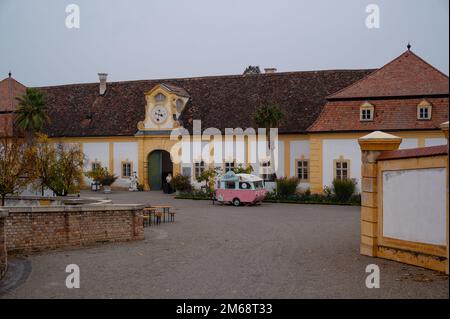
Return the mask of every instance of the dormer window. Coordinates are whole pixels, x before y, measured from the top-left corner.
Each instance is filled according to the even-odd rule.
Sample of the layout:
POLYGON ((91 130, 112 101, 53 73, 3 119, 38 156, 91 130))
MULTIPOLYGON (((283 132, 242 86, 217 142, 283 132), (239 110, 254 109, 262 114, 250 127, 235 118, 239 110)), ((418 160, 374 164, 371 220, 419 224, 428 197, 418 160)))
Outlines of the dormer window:
POLYGON ((430 103, 428 101, 424 100, 418 104, 417 109, 417 119, 422 120, 430 120, 431 118, 432 107, 430 103))
POLYGON ((155 97, 155 101, 158 102, 165 102, 163 101, 167 98, 166 97, 164 94, 160 93, 158 93, 155 97))
POLYGON ((374 115, 374 106, 371 104, 367 102, 366 102, 360 106, 360 121, 373 121, 374 115))

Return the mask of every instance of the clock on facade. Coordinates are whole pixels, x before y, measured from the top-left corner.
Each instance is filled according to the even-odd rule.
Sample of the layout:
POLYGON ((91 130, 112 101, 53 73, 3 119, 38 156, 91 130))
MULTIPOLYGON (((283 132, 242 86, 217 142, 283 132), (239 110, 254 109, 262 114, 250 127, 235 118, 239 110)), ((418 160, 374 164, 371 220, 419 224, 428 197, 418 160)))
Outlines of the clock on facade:
POLYGON ((155 106, 152 111, 151 115, 152 119, 156 124, 160 124, 164 122, 167 118, 167 109, 163 106, 155 106))

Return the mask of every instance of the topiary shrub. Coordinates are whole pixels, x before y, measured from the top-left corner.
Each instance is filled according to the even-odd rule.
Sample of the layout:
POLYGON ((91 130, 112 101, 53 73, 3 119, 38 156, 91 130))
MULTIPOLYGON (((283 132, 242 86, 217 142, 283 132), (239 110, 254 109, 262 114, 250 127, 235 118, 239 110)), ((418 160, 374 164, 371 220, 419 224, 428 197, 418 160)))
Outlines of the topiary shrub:
POLYGON ((192 186, 190 181, 190 177, 179 174, 175 176, 174 176, 171 181, 170 183, 172 187, 176 190, 180 192, 189 192, 192 190, 192 186))
POLYGON ((276 192, 279 198, 287 198, 292 196, 296 194, 297 190, 297 187, 299 183, 299 179, 295 177, 289 177, 291 178, 289 178, 285 177, 276 179, 276 192))
POLYGON ((342 202, 348 202, 352 197, 356 190, 356 180, 352 179, 334 179, 332 183, 333 184, 332 189, 333 189, 333 193, 337 201, 342 202))

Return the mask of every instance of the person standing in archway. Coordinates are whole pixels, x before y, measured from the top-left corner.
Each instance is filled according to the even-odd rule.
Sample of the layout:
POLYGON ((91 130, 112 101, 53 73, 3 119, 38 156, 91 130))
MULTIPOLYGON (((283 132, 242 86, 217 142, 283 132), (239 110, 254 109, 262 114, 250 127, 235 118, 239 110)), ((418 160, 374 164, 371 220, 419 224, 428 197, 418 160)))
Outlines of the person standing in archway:
POLYGON ((171 183, 172 179, 172 175, 170 172, 166 177, 167 189, 167 193, 170 194, 172 193, 172 188, 171 183))

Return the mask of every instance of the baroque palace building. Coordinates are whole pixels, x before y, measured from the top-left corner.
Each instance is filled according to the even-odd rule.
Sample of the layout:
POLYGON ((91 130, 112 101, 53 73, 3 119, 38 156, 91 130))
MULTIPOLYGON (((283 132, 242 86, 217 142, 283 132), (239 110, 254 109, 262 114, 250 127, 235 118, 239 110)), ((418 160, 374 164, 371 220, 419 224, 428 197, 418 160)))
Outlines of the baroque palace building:
MULTIPOLYGON (((223 151, 225 159, 209 164, 196 153, 194 143, 183 144, 183 150, 188 146, 192 155, 190 160, 183 157, 181 163, 173 163, 169 152, 177 140, 170 140, 170 133, 175 128, 184 128, 192 133, 194 120, 201 120, 202 129, 215 128, 224 133, 226 128, 243 128, 254 127, 253 114, 260 105, 277 104, 286 116, 278 129, 276 176, 296 176, 301 178, 301 188, 310 188, 312 192, 321 192, 325 186, 331 185, 333 178, 355 178, 360 186, 361 166, 361 154, 357 139, 371 131, 380 130, 394 134, 403 139, 400 148, 414 148, 448 143, 439 127, 449 119, 449 80, 447 76, 409 50, 379 69, 351 70, 334 70, 276 73, 273 69, 263 74, 114 82, 107 82, 107 74, 99 73, 99 83, 63 85, 37 88, 44 93, 50 120, 44 132, 55 141, 78 143, 86 156, 86 171, 99 163, 120 177, 113 186, 128 187, 130 175, 135 172, 146 189, 160 189, 162 179, 166 173, 190 175, 195 183, 195 176, 211 165, 227 170, 238 162, 251 163, 255 174, 265 176, 266 162, 259 161, 256 157, 258 142, 244 137, 228 154, 229 148, 223 151), (240 142, 243 152, 237 151, 240 142)), ((23 94, 26 88, 10 76, 0 82, 0 135, 14 135, 13 113, 17 105, 14 97, 23 94)), ((203 139, 200 144, 203 149, 212 143, 203 139)))

